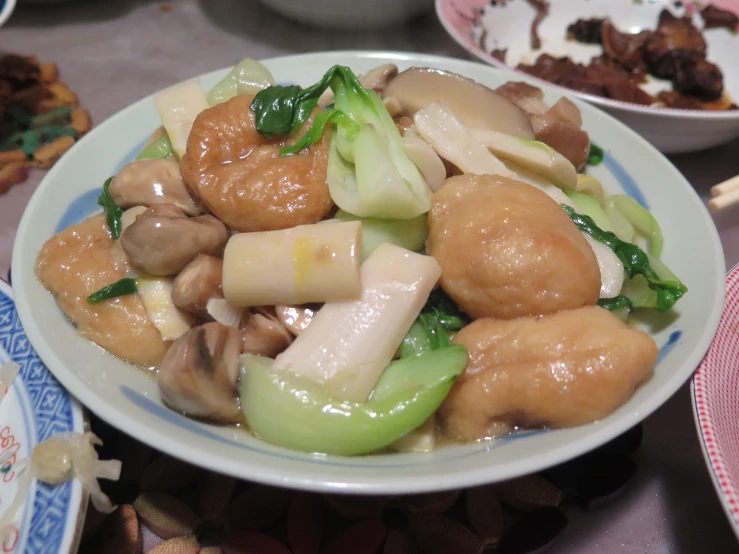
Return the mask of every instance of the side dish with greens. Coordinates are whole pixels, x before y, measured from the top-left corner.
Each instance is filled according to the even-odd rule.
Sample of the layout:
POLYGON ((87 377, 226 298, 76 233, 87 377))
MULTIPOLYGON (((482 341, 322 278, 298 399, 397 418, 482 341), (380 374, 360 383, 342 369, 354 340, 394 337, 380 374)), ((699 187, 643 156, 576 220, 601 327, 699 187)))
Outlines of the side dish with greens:
POLYGON ((346 456, 385 452, 434 450, 441 442, 489 440, 521 429, 572 427, 602 419, 622 405, 650 377, 659 352, 652 338, 631 324, 647 311, 669 311, 688 290, 660 259, 664 236, 650 211, 627 195, 610 195, 586 169, 603 161, 604 151, 590 141, 577 107, 564 97, 550 107, 539 89, 512 81, 494 90, 462 76, 432 68, 380 66, 361 76, 344 66, 329 67, 321 80, 307 87, 278 85, 264 65, 246 58, 209 92, 195 80, 167 89, 154 98, 162 124, 138 157, 105 182, 98 202, 104 211, 48 239, 37 259, 37 275, 81 334, 119 358, 152 372, 165 405, 185 415, 221 425, 237 425, 270 444, 301 451, 346 456))

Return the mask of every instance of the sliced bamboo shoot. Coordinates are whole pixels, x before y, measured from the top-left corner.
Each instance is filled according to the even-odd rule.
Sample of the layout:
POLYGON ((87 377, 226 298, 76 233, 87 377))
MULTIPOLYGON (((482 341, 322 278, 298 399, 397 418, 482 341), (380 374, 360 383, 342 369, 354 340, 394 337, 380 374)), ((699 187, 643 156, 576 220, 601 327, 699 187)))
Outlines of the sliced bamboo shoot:
POLYGON ((190 330, 194 321, 192 317, 174 306, 171 295, 173 279, 168 277, 162 277, 144 276, 139 274, 136 278, 137 287, 150 319, 160 332, 164 340, 175 340, 190 330))
POLYGON ((137 217, 149 208, 145 206, 134 206, 124 211, 121 217, 121 232, 125 231, 129 226, 135 222, 137 217))
POLYGON ((212 298, 207 301, 206 310, 209 315, 217 322, 229 327, 239 328, 239 325, 243 315, 244 310, 243 308, 235 307, 226 300, 222 298, 212 298))
POLYGON ((207 97, 198 80, 191 80, 166 89, 154 97, 155 105, 172 144, 173 149, 177 157, 181 159, 185 152, 189 135, 194 121, 198 114, 209 107, 207 97))
POLYGON ((441 275, 441 269, 434 258, 414 253, 391 244, 381 244, 361 267, 362 296, 355 301, 325 304, 291 346, 276 358, 275 368, 288 370, 323 384, 329 394, 337 398, 359 402, 366 400, 383 371, 388 366, 409 328, 420 312, 429 294, 441 275))
POLYGON ((406 136, 402 139, 407 154, 422 174, 432 192, 437 191, 443 184, 446 178, 446 169, 442 161, 435 151, 427 142, 420 138, 406 136))
POLYGON ((389 446, 390 449, 399 452, 429 452, 435 449, 436 441, 436 421, 433 414, 425 423, 407 434, 396 441, 389 446))
POLYGON ((583 233, 584 237, 590 245, 596 257, 599 267, 601 279, 600 299, 611 298, 619 295, 623 285, 625 277, 624 267, 621 261, 609 247, 593 239, 588 234, 583 233))
POLYGON ((324 225, 320 224, 306 225, 278 231, 241 233, 231 237, 225 249, 223 267, 223 295, 232 305, 241 307, 250 306, 297 304, 352 300, 359 297, 361 290, 360 274, 359 270, 361 246, 361 223, 356 221, 324 225))
POLYGON ((498 132, 484 129, 469 129, 470 133, 494 154, 505 160, 511 160, 542 176, 552 183, 564 189, 576 189, 578 178, 576 168, 569 160, 549 146, 539 141, 524 139, 498 132))
POLYGON ((465 173, 488 174, 496 174, 508 177, 515 178, 514 174, 476 137, 459 121, 451 111, 442 104, 435 103, 421 109, 415 113, 414 120, 417 132, 429 143, 440 156, 453 164, 465 173))

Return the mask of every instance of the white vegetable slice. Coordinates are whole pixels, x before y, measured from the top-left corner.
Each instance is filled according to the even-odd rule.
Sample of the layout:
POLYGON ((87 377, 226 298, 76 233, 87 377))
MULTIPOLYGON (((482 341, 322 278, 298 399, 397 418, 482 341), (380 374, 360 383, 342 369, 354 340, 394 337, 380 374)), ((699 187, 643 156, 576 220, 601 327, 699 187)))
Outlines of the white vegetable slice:
POLYGON ((198 80, 191 80, 166 89, 155 96, 154 102, 172 144, 173 150, 178 158, 182 158, 185 152, 189 135, 194 121, 198 114, 209 107, 207 97, 198 80))
POLYGON ((487 147, 466 128, 454 115, 449 109, 439 103, 435 103, 421 109, 415 113, 414 120, 417 132, 429 143, 440 156, 453 164, 465 173, 486 174, 496 174, 508 177, 515 178, 511 171, 507 169, 503 163, 489 151, 487 147))
POLYGON ((193 322, 192 316, 177 308, 172 301, 172 294, 173 279, 168 277, 156 277, 139 274, 136 278, 137 287, 150 319, 160 332, 164 340, 175 340, 191 329, 193 322))
POLYGON ((601 278, 600 298, 612 298, 618 296, 620 292, 624 282, 625 275, 623 263, 609 247, 593 239, 588 235, 583 233, 583 235, 592 248, 598 262, 601 278))
POLYGON ((601 207, 605 207, 605 200, 606 196, 604 192, 603 187, 599 180, 589 175, 582 174, 578 174, 576 186, 575 188, 576 192, 580 192, 592 196, 597 200, 601 207))
POLYGON ((0 402, 2 401, 12 385, 13 382, 20 370, 20 365, 11 361, 5 363, 0 366, 0 402))
MULTIPOLYGON (((429 294, 441 275, 441 268, 434 258, 412 252, 391 244, 381 244, 361 267, 362 296, 355 301, 325 304, 291 346, 275 359, 275 368, 288 370, 321 383, 332 396, 356 402, 365 402, 381 374, 390 362, 411 325, 420 312, 429 294)), ((326 227, 335 228, 336 224, 326 227)))
POLYGON ((506 165, 515 175, 516 180, 532 185, 542 191, 559 204, 564 204, 574 208, 575 206, 568 196, 558 187, 554 185, 543 177, 513 162, 507 161, 506 165))
POLYGON ((406 153, 421 172, 432 193, 440 189, 446 178, 446 169, 441 159, 430 145, 420 138, 405 136, 403 142, 406 153))
POLYGON ((578 179, 576 168, 568 159, 549 146, 539 141, 524 139, 495 131, 483 129, 469 129, 470 133, 496 155, 503 159, 513 161, 540 175, 561 188, 570 189, 575 189, 578 179))
POLYGON ((131 225, 135 222, 137 217, 149 208, 145 206, 134 206, 124 211, 121 217, 121 233, 127 229, 131 225))
POLYGON ((223 272, 223 296, 234 306, 255 306, 353 300, 359 297, 361 290, 360 273, 361 233, 363 225, 358 221, 340 223, 304 225, 277 231, 242 233, 230 237, 224 253, 223 272))
MULTIPOLYGON (((624 268, 622 262, 610 248, 594 240, 587 233, 581 233, 590 245, 597 259, 601 276, 601 285, 600 298, 611 298, 618 295, 624 280, 624 268)), ((577 207, 561 189, 550 183, 542 177, 508 161, 507 166, 516 173, 517 179, 541 190, 559 204, 567 205, 577 210, 577 207)))
POLYGON ((210 298, 206 305, 206 312, 217 322, 226 326, 238 328, 245 309, 234 306, 226 300, 222 298, 210 298))
POLYGON ((389 449, 399 452, 429 452, 435 449, 436 443, 436 423, 435 416, 432 415, 424 424, 409 433, 390 445, 389 449))

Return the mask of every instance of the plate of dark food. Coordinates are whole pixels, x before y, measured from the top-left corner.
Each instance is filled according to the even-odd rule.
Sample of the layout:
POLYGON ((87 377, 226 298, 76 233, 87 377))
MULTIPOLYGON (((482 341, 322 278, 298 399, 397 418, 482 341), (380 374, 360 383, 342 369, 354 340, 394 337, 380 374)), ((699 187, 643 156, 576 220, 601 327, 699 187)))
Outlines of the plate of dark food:
MULTIPOLYGON (((664 153, 677 153, 701 150, 721 144, 739 136, 739 112, 736 101, 739 96, 739 72, 733 56, 739 47, 739 2, 727 0, 713 2, 577 0, 572 1, 514 0, 436 0, 437 14, 449 34, 471 54, 495 66, 507 68, 568 90, 573 94, 595 104, 625 122, 664 153)), ((544 115, 534 91, 520 90, 511 99, 533 116, 544 115)), ((538 124, 545 127, 547 117, 538 124)))

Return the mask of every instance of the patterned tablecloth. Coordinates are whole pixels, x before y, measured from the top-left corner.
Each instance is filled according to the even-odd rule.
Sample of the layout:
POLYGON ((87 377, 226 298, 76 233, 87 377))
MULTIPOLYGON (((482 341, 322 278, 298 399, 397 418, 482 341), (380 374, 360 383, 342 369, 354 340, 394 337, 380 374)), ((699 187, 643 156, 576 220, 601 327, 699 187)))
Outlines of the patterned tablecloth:
MULTIPOLYGON (((33 54, 59 64, 63 78, 79 96, 98 123, 129 104, 174 82, 233 63, 245 56, 260 58, 309 51, 348 49, 392 49, 465 57, 465 53, 447 37, 432 12, 416 22, 375 32, 336 32, 311 30, 288 21, 261 6, 256 0, 183 0, 168 2, 137 0, 94 0, 86 2, 30 4, 20 0, 20 7, 0 34, 0 51, 33 54)), ((636 458, 640 469, 625 494, 599 511, 572 513, 569 526, 550 552, 557 554, 613 553, 678 554, 739 552, 739 547, 714 494, 694 429, 687 385, 644 423, 644 443, 636 458)), ((739 141, 706 152, 670 157, 705 200, 710 186, 739 173, 739 141)), ((28 181, 0 197, 0 275, 7 275, 15 232, 24 207, 43 175, 35 170, 28 181)), ((739 262, 739 220, 736 209, 716 216, 729 268, 739 262)))

